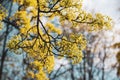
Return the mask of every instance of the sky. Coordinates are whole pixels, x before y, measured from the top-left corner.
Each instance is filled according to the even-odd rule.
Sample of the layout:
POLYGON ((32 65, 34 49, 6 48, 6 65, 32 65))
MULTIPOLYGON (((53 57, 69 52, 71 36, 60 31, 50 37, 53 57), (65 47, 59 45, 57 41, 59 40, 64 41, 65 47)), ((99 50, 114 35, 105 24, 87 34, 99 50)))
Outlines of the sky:
POLYGON ((92 10, 96 12, 100 12, 110 16, 116 21, 117 20, 120 18, 120 14, 119 16, 120 12, 120 4, 119 6, 120 0, 83 0, 84 2, 83 1, 83 6, 85 6, 88 10, 92 10))

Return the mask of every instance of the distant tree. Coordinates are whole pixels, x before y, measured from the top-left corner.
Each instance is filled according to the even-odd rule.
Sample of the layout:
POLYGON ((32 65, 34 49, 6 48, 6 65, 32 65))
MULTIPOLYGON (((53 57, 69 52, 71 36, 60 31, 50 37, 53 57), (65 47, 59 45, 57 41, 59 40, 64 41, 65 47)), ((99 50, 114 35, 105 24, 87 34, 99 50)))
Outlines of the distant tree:
MULTIPOLYGON (((117 76, 120 76, 120 50, 119 50, 116 55, 116 59, 117 63, 116 65, 117 71, 117 76)), ((114 43, 112 47, 115 48, 116 48, 120 49, 120 42, 116 42, 118 43, 114 43)))

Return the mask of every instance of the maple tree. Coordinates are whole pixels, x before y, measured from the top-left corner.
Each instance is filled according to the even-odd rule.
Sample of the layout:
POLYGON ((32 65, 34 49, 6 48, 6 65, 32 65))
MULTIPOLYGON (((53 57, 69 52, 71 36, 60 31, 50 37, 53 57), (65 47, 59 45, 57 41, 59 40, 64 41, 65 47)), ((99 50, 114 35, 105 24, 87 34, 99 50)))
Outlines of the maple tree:
POLYGON ((66 58, 71 61, 74 64, 78 63, 82 60, 83 56, 82 52, 85 48, 87 42, 84 36, 81 32, 75 33, 69 30, 64 31, 62 25, 68 23, 71 25, 70 28, 79 28, 79 25, 84 25, 82 24, 89 26, 91 31, 93 30, 110 29, 112 25, 112 21, 110 17, 97 13, 93 15, 92 14, 87 12, 82 9, 82 0, 14 0, 10 3, 12 7, 14 3, 18 5, 18 9, 12 16, 9 10, 7 12, 5 9, 1 4, 0 7, 0 23, 3 25, 0 25, 2 31, 5 27, 6 31, 5 30, 6 34, 4 41, 2 53, 1 66, 1 75, 2 73, 2 69, 6 53, 9 51, 19 54, 26 53, 26 56, 24 60, 24 64, 28 67, 25 69, 26 73, 24 78, 26 79, 47 80, 48 80, 47 75, 48 74, 53 70, 54 66, 54 58, 66 58), (7 41, 7 37, 9 32, 9 26, 6 25, 11 25, 13 28, 17 30, 16 34, 7 41), (54 24, 58 22, 58 25, 54 24), (64 33, 67 32, 68 34, 64 33), (45 19, 46 21, 43 20, 45 19))
MULTIPOLYGON (((120 50, 119 50, 118 50, 116 55, 117 67, 117 76, 120 76, 120 50)), ((114 43, 112 46, 112 48, 118 48, 119 49, 120 47, 120 42, 116 42, 118 43, 114 43)))

